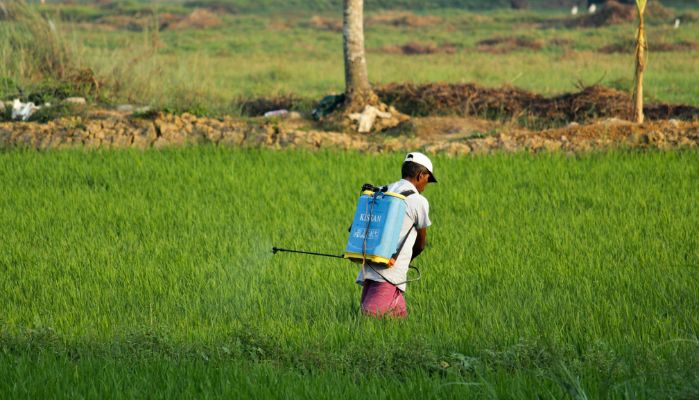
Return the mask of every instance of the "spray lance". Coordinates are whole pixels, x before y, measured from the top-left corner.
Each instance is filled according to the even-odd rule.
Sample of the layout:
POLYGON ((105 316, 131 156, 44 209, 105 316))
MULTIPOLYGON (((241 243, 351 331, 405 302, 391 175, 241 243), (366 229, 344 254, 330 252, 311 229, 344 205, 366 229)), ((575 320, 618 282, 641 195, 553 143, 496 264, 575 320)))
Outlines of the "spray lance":
POLYGON ((345 259, 343 258, 346 258, 342 255, 336 255, 321 253, 304 251, 287 249, 286 249, 274 247, 272 249, 273 254, 276 254, 278 252, 282 252, 297 253, 311 255, 328 257, 345 259))
POLYGON ((404 238, 400 239, 400 232, 406 213, 406 198, 416 192, 408 191, 400 193, 388 192, 386 186, 380 188, 369 184, 363 184, 352 224, 349 230, 350 234, 344 255, 337 255, 300 250, 296 250, 273 247, 272 253, 284 252, 326 257, 346 259, 362 264, 362 268, 369 267, 386 281, 396 286, 406 283, 419 280, 421 276, 419 269, 413 266, 408 266, 417 272, 417 278, 395 283, 391 281, 373 267, 374 263, 386 268, 392 267, 415 226, 412 226, 404 238))

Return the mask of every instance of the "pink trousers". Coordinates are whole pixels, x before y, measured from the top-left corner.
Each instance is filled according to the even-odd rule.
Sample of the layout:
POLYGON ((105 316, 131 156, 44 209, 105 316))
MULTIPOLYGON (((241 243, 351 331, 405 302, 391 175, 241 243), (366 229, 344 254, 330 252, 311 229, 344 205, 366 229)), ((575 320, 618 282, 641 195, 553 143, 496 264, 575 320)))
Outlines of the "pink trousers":
POLYGON ((361 306, 364 314, 379 317, 387 316, 400 318, 407 317, 407 312, 406 303, 403 294, 398 288, 387 282, 379 282, 370 280, 366 280, 363 284, 361 300, 361 306))

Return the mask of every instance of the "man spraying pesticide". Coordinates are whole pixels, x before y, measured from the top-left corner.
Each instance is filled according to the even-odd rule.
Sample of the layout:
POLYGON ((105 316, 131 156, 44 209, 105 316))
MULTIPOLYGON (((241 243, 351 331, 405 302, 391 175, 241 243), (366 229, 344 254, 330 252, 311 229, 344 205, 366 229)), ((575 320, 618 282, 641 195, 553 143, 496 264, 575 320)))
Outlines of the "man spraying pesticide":
POLYGON ((363 286, 361 301, 362 310, 365 314, 379 317, 384 316, 403 317, 407 316, 407 308, 403 293, 406 289, 408 280, 407 275, 411 262, 424 250, 426 243, 427 229, 431 224, 429 217, 429 203, 422 194, 430 182, 437 182, 434 176, 432 163, 428 157, 418 152, 408 153, 401 167, 402 179, 381 188, 377 191, 364 191, 360 199, 350 233, 350 238, 345 256, 363 264, 355 282, 363 286))
POLYGON ((350 235, 344 256, 335 256, 327 254, 273 248, 273 253, 281 251, 342 258, 347 258, 362 265, 355 282, 362 286, 361 307, 364 314, 379 317, 387 316, 396 317, 407 317, 407 310, 404 294, 409 280, 407 276, 411 261, 424 250, 426 243, 427 229, 431 224, 429 217, 429 204, 426 198, 421 195, 430 182, 437 182, 430 159, 421 152, 408 153, 401 167, 402 179, 382 187, 364 184, 350 230, 350 235))

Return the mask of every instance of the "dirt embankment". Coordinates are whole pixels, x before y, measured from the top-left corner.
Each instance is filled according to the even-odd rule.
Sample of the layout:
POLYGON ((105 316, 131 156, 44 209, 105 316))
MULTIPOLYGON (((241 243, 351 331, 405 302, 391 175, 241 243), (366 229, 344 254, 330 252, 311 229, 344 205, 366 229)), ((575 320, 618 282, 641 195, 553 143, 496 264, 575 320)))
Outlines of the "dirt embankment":
POLYGON ((322 131, 306 120, 261 119, 249 120, 200 118, 192 115, 159 115, 152 120, 131 118, 107 113, 86 118, 64 118, 44 124, 34 123, 0 123, 0 148, 28 147, 40 150, 70 148, 157 148, 204 144, 251 148, 348 149, 371 152, 423 150, 430 153, 444 153, 452 155, 477 154, 496 152, 517 152, 562 151, 575 153, 616 148, 656 148, 660 149, 695 148, 699 147, 699 122, 665 121, 639 125, 614 119, 584 125, 572 124, 564 128, 534 131, 498 124, 492 121, 447 117, 418 118, 413 121, 413 129, 398 136, 384 135, 373 136, 322 131))
POLYGON ((699 143, 699 107, 653 103, 645 108, 648 124, 638 125, 626 122, 631 101, 626 93, 604 87, 589 87, 579 92, 547 97, 515 88, 488 88, 473 84, 434 84, 393 84, 376 87, 377 93, 385 103, 394 105, 400 111, 413 115, 412 119, 382 134, 371 135, 328 131, 328 126, 303 117, 298 113, 287 113, 285 118, 266 118, 257 116, 269 110, 283 108, 292 110, 304 100, 292 96, 252 99, 240 104, 244 113, 255 118, 236 119, 228 117, 221 119, 198 117, 186 113, 181 115, 157 114, 148 119, 135 117, 125 112, 93 109, 81 117, 61 118, 44 124, 12 122, 0 123, 0 148, 25 147, 40 149, 75 147, 100 148, 156 148, 207 143, 224 146, 286 148, 333 148, 375 151, 421 149, 452 154, 487 153, 495 151, 555 151, 578 152, 619 147, 672 149, 697 147, 699 143))
MULTIPOLYGON (((629 118, 631 114, 631 98, 627 93, 614 89, 597 86, 588 87, 578 92, 548 97, 512 87, 491 88, 472 84, 417 84, 402 83, 384 85, 376 88, 376 92, 383 101, 393 105, 404 113, 415 116, 453 115, 460 116, 474 116, 483 118, 505 120, 520 120, 528 126, 550 127, 564 125, 571 122, 586 123, 602 118, 629 118)), ((677 119, 690 121, 699 119, 699 108, 685 105, 659 104, 648 104, 644 109, 647 118, 653 120, 677 119)))

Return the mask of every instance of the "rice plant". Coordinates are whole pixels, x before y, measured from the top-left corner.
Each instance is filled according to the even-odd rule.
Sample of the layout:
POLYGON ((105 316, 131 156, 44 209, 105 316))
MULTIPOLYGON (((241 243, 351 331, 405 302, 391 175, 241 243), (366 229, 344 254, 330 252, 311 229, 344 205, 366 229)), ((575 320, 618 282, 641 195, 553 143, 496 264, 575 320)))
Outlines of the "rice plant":
POLYGON ((223 149, 202 147, 163 151, 0 152, 0 345, 0 398, 94 397, 127 398, 150 392, 156 397, 327 397, 520 398, 691 398, 699 369, 698 315, 699 217, 695 199, 699 196, 699 154, 695 152, 611 152, 580 156, 523 154, 457 158, 434 157, 441 182, 427 188, 433 226, 428 229, 428 248, 415 262, 424 277, 406 291, 410 316, 404 321, 379 321, 361 317, 355 265, 347 261, 296 255, 272 255, 272 246, 341 254, 359 189, 364 182, 379 184, 396 179, 403 155, 223 149))

